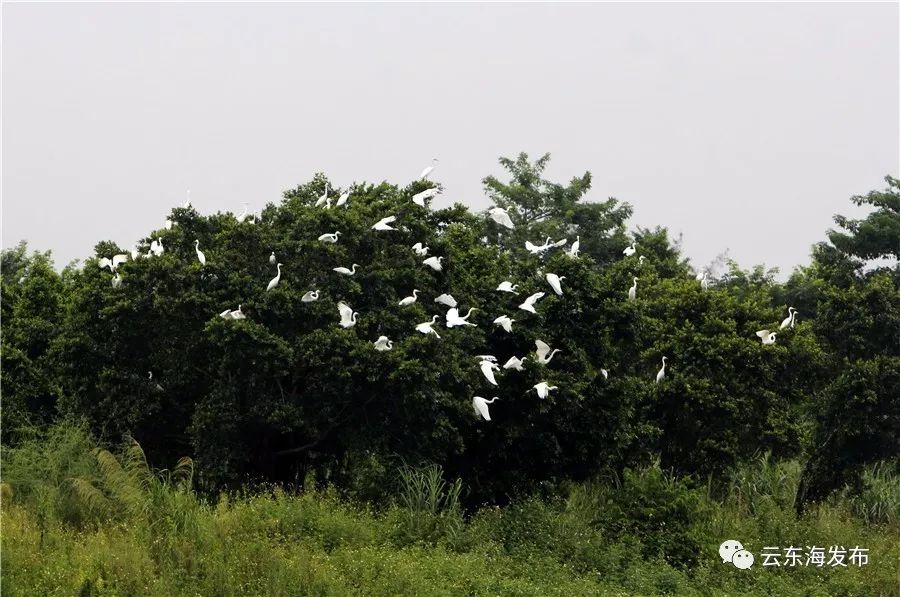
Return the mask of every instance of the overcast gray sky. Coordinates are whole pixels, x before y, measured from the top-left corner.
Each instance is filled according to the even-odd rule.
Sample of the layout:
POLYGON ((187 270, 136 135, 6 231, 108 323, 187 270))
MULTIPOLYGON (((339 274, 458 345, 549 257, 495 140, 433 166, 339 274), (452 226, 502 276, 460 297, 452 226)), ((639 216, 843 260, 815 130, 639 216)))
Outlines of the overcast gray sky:
POLYGON ((52 249, 59 264, 90 255, 95 242, 109 238, 126 247, 161 225, 171 207, 181 203, 188 188, 199 211, 240 210, 244 200, 255 210, 322 170, 337 184, 385 180, 405 185, 436 155, 441 161, 434 178, 447 186, 438 206, 457 200, 479 210, 487 205, 480 180, 489 173, 499 174, 498 155, 553 153, 548 176, 563 181, 588 169, 595 177, 589 200, 613 196, 635 206, 634 226, 664 225, 683 236, 684 253, 701 266, 725 249, 745 267, 763 262, 787 272, 808 260, 810 244, 822 239, 834 212, 853 214, 848 197, 882 187, 884 174, 898 175, 900 82, 899 4, 379 4, 5 4, 2 9, 2 141, 3 247, 26 238, 34 249, 52 249))

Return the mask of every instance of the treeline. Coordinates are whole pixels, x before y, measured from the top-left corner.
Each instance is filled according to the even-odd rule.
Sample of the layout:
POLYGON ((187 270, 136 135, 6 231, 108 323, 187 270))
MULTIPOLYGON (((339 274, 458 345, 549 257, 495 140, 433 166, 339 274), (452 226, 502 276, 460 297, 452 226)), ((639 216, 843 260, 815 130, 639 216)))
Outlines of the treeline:
POLYGON ((241 222, 228 212, 202 216, 191 207, 171 210, 172 229, 154 230, 137 245, 143 255, 152 239, 164 239, 161 256, 130 259, 119 267, 120 287, 97 261, 129 250, 109 241, 97 243, 95 257, 57 273, 48 252, 29 254, 24 244, 2 255, 2 332, 3 442, 14 446, 22 439, 17 430, 70 417, 86 418, 93 432, 109 443, 135 437, 155 465, 193 456, 198 487, 209 492, 253 482, 300 483, 311 477, 362 499, 379 501, 399 466, 439 462, 448 478, 462 478, 468 503, 506 503, 509 499, 659 461, 663 470, 720 483, 724 472, 761 453, 804 461, 796 503, 799 508, 845 486, 859 487, 865 465, 900 456, 900 180, 887 177, 888 188, 852 200, 873 210, 861 221, 835 216, 839 228, 812 249, 812 261, 782 284, 760 266, 747 272, 731 262, 708 266, 709 288, 704 290, 664 228, 625 230, 632 208, 618 201, 582 202, 592 182, 589 172, 562 185, 542 178, 548 155, 532 163, 525 155, 501 160, 509 179, 485 178, 485 189, 494 204, 507 209, 516 226, 511 231, 459 204, 438 211, 417 206, 410 197, 435 185, 422 179, 403 188, 386 183, 352 185, 346 207, 314 208, 328 181, 322 175, 285 193, 282 201, 241 222), (475 355, 529 356, 523 372, 502 371, 495 389, 481 375, 475 355), (452 294, 478 327, 444 328, 445 307, 432 301, 443 292, 452 294), (526 239, 538 245, 546 238, 580 240, 580 257, 572 258, 559 249, 536 255, 524 249, 526 239), (410 248, 419 241, 443 259, 443 271, 433 272, 410 248), (532 361, 535 338, 562 350, 547 366, 532 361), (470 399, 476 395, 501 398, 491 405, 492 422, 476 418, 470 399), (355 328, 338 327, 338 300, 360 313, 355 328), (546 290, 534 316, 515 308, 527 295, 546 290), (438 314, 440 339, 417 333, 414 326, 438 314), (550 292, 543 273, 565 275, 563 296, 550 292), (387 215, 397 215, 396 232, 375 232, 371 225, 387 215), (276 274, 270 253, 283 265, 280 285, 267 293, 265 284, 276 274), (559 387, 542 401, 531 388, 541 380, 559 387), (517 320, 508 335, 491 323, 503 313, 517 320), (391 352, 375 352, 371 343, 383 334, 395 342, 391 352), (790 305, 799 311, 796 326, 777 330, 790 305), (240 304, 246 320, 225 320, 217 314, 240 304), (763 328, 778 332, 776 344, 763 345, 755 333, 763 328), (517 297, 494 289, 505 279, 519 285, 517 297), (354 277, 337 275, 331 268, 360 264, 354 277), (396 303, 419 288, 420 300, 404 309, 396 303), (653 382, 662 356, 669 357, 665 380, 653 382), (322 243, 318 236, 340 230, 338 243, 322 243), (638 278, 636 301, 626 300, 634 276, 638 278), (314 288, 322 292, 315 303, 300 300, 314 288), (195 256, 195 239, 207 257, 205 266, 195 256), (634 241, 637 253, 626 258, 621 251, 634 241), (878 258, 893 260, 891 266, 873 267, 878 258))

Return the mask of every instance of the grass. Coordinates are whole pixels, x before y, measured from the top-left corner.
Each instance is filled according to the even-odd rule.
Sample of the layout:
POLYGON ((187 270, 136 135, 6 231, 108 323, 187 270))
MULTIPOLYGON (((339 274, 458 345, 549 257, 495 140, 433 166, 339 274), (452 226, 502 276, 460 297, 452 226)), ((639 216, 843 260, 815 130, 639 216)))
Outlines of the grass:
POLYGON ((900 595, 900 533, 897 496, 900 479, 887 464, 870 471, 861 496, 839 495, 796 519, 791 503, 799 472, 796 462, 773 462, 764 456, 734 472, 722 495, 667 475, 656 466, 626 472, 620 480, 572 485, 565 494, 548 501, 525 496, 504 508, 485 507, 465 517, 458 506, 460 484, 443 480, 439 467, 400 470, 400 492, 391 505, 378 508, 341 499, 335 490, 286 492, 276 487, 207 501, 190 489, 190 461, 182 461, 171 471, 149 471, 138 446, 132 443, 115 455, 96 448, 81 428, 61 427, 50 431, 53 442, 40 436, 5 454, 2 518, 2 595, 602 595, 900 595), (870 564, 839 569, 807 567, 739 570, 717 558, 718 545, 725 539, 737 539, 758 555, 765 545, 858 545, 869 548, 870 564))

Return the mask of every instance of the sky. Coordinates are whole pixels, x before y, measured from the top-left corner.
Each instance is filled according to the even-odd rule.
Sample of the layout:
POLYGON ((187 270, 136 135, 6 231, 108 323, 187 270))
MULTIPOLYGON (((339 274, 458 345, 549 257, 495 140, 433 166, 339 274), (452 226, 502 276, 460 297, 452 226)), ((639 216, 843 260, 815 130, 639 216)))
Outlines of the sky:
POLYGON ((435 155, 441 160, 432 177, 446 187, 436 206, 460 202, 479 210, 489 206, 480 181, 488 174, 501 175, 499 156, 553 154, 545 175, 562 183, 588 170, 594 175, 588 202, 614 197, 635 207, 630 227, 666 225, 695 265, 704 266, 725 250, 743 267, 764 264, 786 273, 809 260, 810 245, 824 239, 834 214, 860 215, 848 198, 884 187, 883 176, 900 174, 900 4, 877 4, 197 4, 3 4, 2 11, 2 246, 8 248, 25 239, 33 249, 52 250, 58 266, 90 256, 98 240, 115 240, 125 249, 162 225, 171 208, 182 203, 188 188, 199 212, 240 211, 245 200, 253 212, 322 171, 338 186, 361 181, 409 184, 435 155))

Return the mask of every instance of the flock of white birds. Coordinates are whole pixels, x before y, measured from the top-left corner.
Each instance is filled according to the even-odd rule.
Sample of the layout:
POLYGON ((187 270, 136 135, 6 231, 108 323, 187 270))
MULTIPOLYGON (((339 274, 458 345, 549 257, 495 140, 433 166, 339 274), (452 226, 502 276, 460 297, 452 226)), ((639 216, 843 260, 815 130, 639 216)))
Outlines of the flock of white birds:
MULTIPOLYGON (((446 328, 478 325, 468 321, 475 308, 470 308, 464 317, 459 313, 457 301, 448 292, 435 297, 434 302, 448 307, 445 317, 446 328)), ((98 263, 100 269, 107 268, 115 275, 110 282, 114 288, 119 288, 123 282, 117 267, 128 260, 129 254, 117 254, 110 258, 102 257, 98 263)), ((493 386, 499 385, 493 372, 502 369, 494 355, 478 355, 479 366, 486 380, 493 386)), ((339 325, 344 328, 355 327, 359 313, 345 302, 338 302, 339 325)), ((561 349, 554 349, 538 338, 535 342, 534 360, 546 366, 561 349)), ((525 249, 539 256, 552 249, 565 246, 569 240, 565 238, 554 241, 549 237, 540 245, 525 241, 525 249)), ((473 396, 472 403, 475 413, 487 421, 491 420, 489 405, 501 398, 494 396, 490 401, 480 396, 473 396)), ((494 222, 509 229, 514 229, 514 224, 506 209, 494 206, 486 212, 494 222)), ((140 254, 136 245, 131 249, 131 258, 160 256, 164 253, 163 238, 152 239, 147 254, 140 254)), ((440 316, 434 315, 431 320, 416 324, 415 331, 441 339, 435 328, 440 316)), ((523 311, 536 315, 536 303, 547 294, 536 291, 517 306, 523 311)), ((266 292, 280 285, 283 265, 272 251, 268 262, 276 267, 277 273, 267 284, 266 292)), ((550 288, 557 296, 563 296, 562 282, 566 277, 547 272, 544 276, 550 288)), ((501 367, 505 370, 523 371, 528 357, 511 356, 501 367)), ((412 196, 412 202, 426 208, 425 200, 435 197, 440 190, 436 187, 432 187, 412 196)), ((390 225, 398 220, 394 214, 381 219, 370 228, 376 232, 398 230, 390 225)), ((539 398, 544 399, 559 387, 543 380, 532 387, 539 398)), ((493 325, 511 334, 514 319, 504 313, 493 320, 493 325)), ((436 272, 442 271, 444 256, 429 256, 420 263, 436 272)), ((391 351, 394 342, 382 334, 372 343, 376 351, 391 351)), ((323 193, 315 203, 315 207, 329 209, 333 206, 327 182, 323 193)), ((234 320, 245 319, 241 303, 235 310, 227 309, 219 314, 221 318, 234 320)), ((755 332, 764 345, 776 343, 776 333, 765 329, 755 332)), ((797 310, 789 306, 787 317, 781 323, 779 329, 794 328, 797 310)), ((333 271, 339 275, 354 276, 360 265, 353 262, 350 268, 342 266, 334 267, 333 271)), ((517 295, 518 284, 503 280, 495 290, 517 295)), ((339 242, 340 231, 319 235, 318 242, 335 244, 339 242)), ((407 307, 417 302, 420 290, 413 289, 412 294, 399 301, 398 307, 407 307)), ((305 303, 317 301, 320 295, 320 289, 306 291, 300 300, 305 303)), ((565 251, 570 258, 577 259, 579 255, 580 236, 565 251)), ((430 249, 418 241, 410 248, 417 256, 426 257, 430 249)), ((428 178, 438 164, 438 159, 434 158, 431 165, 422 170, 419 178, 423 180, 428 178)), ((634 277, 632 286, 627 290, 628 301, 636 301, 638 277, 634 277)), ((656 384, 665 378, 667 356, 662 356, 662 365, 655 377, 656 384)), ((351 197, 349 189, 337 198, 334 207, 345 206, 351 197)), ((707 272, 703 271, 695 277, 704 291, 709 285, 707 272)), ((235 218, 239 223, 253 217, 248 211, 248 203, 243 203, 245 209, 235 218)), ((194 246, 198 261, 205 266, 206 257, 195 239, 194 246)), ((638 249, 633 242, 621 252, 626 258, 634 256, 638 249)), ((182 207, 191 208, 190 190, 182 207)), ((170 230, 175 223, 167 218, 165 228, 170 230)), ((601 369, 604 379, 608 378, 609 370, 601 369)), ((157 390, 163 390, 159 384, 154 384, 157 390)), ((152 372, 148 372, 151 383, 153 379, 152 372)), ((644 262, 644 256, 639 256, 640 263, 644 262)))

